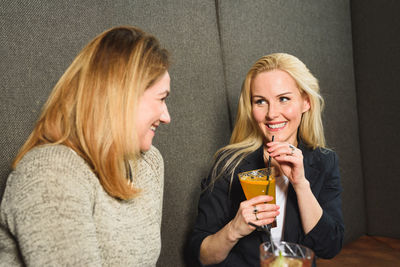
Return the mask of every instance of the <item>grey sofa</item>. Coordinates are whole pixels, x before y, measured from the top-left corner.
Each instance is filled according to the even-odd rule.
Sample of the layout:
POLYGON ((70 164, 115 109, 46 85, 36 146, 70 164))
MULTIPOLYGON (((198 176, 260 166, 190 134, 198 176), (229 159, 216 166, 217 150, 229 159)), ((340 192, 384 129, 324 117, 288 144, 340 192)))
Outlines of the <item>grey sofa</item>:
POLYGON ((228 143, 234 122, 241 85, 248 69, 257 58, 272 52, 285 52, 293 54, 303 60, 319 80, 322 93, 326 101, 324 116, 325 129, 328 143, 339 155, 343 189, 343 210, 346 227, 345 244, 363 235, 377 235, 400 238, 400 216, 398 210, 400 182, 397 151, 400 147, 396 131, 399 114, 397 105, 399 77, 399 23, 395 24, 395 9, 399 10, 399 2, 374 0, 369 2, 342 0, 248 0, 163 0, 130 0, 91 0, 69 1, 56 0, 52 1, 1 1, 0 44, 1 50, 0 73, 0 198, 3 192, 11 161, 30 132, 43 104, 52 88, 75 56, 90 39, 109 27, 128 24, 137 26, 155 35, 172 54, 173 63, 170 69, 172 90, 168 103, 172 121, 170 125, 161 127, 154 142, 164 156, 166 170, 162 234, 162 250, 158 266, 191 266, 184 253, 185 244, 197 212, 196 207, 200 191, 200 180, 207 175, 214 152, 228 143))

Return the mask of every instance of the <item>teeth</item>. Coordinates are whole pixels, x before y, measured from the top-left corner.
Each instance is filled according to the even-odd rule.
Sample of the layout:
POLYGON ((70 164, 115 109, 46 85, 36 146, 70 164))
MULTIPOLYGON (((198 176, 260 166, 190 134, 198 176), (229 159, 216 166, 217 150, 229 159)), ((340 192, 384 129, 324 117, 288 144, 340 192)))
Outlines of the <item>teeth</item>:
POLYGON ((150 128, 153 132, 154 130, 155 132, 156 128, 155 126, 151 126, 150 128))
POLYGON ((287 122, 282 122, 284 123, 276 124, 268 124, 268 127, 273 129, 280 128, 284 127, 285 126, 287 122))

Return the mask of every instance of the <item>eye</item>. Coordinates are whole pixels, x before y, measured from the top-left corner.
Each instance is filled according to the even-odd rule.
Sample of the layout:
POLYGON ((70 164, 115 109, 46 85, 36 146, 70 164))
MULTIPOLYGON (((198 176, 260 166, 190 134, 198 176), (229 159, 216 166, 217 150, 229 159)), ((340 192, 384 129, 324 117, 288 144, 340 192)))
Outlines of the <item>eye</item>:
POLYGON ((261 105, 266 104, 266 101, 263 99, 262 99, 258 98, 260 99, 255 99, 254 98, 253 103, 257 105, 261 105))
POLYGON ((165 103, 163 102, 166 102, 167 99, 169 95, 170 94, 167 94, 160 99, 161 101, 161 102, 165 103))
POLYGON ((290 98, 283 96, 279 98, 279 101, 282 102, 286 102, 290 100, 290 98))

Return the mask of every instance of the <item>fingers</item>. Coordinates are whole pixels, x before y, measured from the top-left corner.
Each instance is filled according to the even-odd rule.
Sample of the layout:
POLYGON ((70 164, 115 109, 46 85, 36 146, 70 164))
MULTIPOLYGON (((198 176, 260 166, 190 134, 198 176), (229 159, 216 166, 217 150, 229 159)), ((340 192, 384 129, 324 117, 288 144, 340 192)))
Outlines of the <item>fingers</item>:
POLYGON ((255 224, 259 226, 269 224, 275 221, 276 217, 278 216, 280 212, 277 210, 278 211, 264 212, 260 212, 255 215, 254 218, 257 217, 257 219, 250 220, 255 224))
POLYGON ((258 223, 271 223, 274 219, 275 217, 279 215, 279 211, 280 207, 276 204, 272 204, 258 203, 257 205, 251 206, 246 207, 242 209, 242 215, 247 223, 250 221, 254 222, 261 221, 258 223))
POLYGON ((302 154, 301 150, 290 144, 285 142, 271 142, 267 144, 268 148, 267 150, 269 154, 273 157, 280 155, 286 155, 295 156, 301 154, 302 154))
POLYGON ((269 202, 273 200, 273 197, 268 195, 260 195, 243 202, 241 203, 246 203, 246 205, 251 206, 253 206, 257 204, 269 202))
MULTIPOLYGON (((240 209, 243 216, 244 217, 248 217, 248 215, 256 214, 265 212, 269 212, 278 211, 280 207, 278 205, 274 204, 269 204, 264 201, 258 202, 258 201, 253 204, 255 205, 249 205, 250 200, 246 201, 243 201, 240 205, 239 211, 240 209)), ((250 199, 253 200, 259 197, 254 197, 256 198, 250 199)), ((271 197, 267 199, 273 199, 272 197, 271 197)), ((267 198, 260 198, 262 199, 266 199, 267 198)))
POLYGON ((245 218, 246 222, 252 221, 256 221, 266 219, 271 217, 274 218, 279 215, 279 206, 275 204, 270 204, 266 203, 273 200, 272 196, 265 195, 261 195, 246 201, 244 201, 240 204, 240 208, 242 211, 242 216, 245 218))
POLYGON ((275 221, 277 216, 280 214, 279 209, 279 207, 277 207, 278 209, 276 209, 268 211, 261 211, 256 213, 250 214, 247 217, 247 223, 251 225, 254 224, 253 227, 254 225, 259 226, 269 224, 275 221))
POLYGON ((247 235, 254 231, 255 227, 250 225, 249 223, 259 226, 268 224, 272 223, 279 214, 279 206, 275 204, 271 204, 265 203, 274 199, 270 196, 263 195, 265 196, 258 196, 249 200, 241 202, 239 209, 235 217, 232 221, 232 227, 237 234, 237 235, 242 237, 247 235))
POLYGON ((283 161, 292 163, 297 165, 303 162, 303 155, 301 150, 290 144, 286 142, 271 142, 267 143, 268 148, 267 151, 271 157, 272 157, 279 162, 283 162, 283 161))

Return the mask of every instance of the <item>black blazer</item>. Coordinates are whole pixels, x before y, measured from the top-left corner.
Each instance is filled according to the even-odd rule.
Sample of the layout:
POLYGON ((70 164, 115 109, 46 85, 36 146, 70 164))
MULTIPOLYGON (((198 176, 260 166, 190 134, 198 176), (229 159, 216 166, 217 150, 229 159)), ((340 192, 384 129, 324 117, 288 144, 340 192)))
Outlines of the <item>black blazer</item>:
MULTIPOLYGON (((333 151, 324 149, 309 150, 304 144, 300 143, 299 148, 303 152, 305 175, 310 183, 311 189, 323 210, 323 214, 316 226, 306 235, 303 233, 296 194, 291 184, 289 185, 287 198, 283 240, 304 245, 312 249, 318 257, 331 258, 339 252, 342 246, 344 227, 341 206, 341 189, 337 155, 333 151)), ((229 193, 231 175, 226 174, 216 181, 213 187, 209 187, 210 177, 202 181, 202 188, 203 192, 200 197, 196 222, 189 243, 189 249, 194 257, 198 260, 200 247, 204 238, 218 231, 234 218, 241 202, 246 200, 237 175, 238 173, 265 167, 263 156, 263 147, 261 147, 244 158, 234 172, 231 189, 229 193)), ((242 238, 233 248, 225 260, 216 266, 259 266, 259 245, 267 239, 263 232, 255 231, 247 236, 242 238)))

